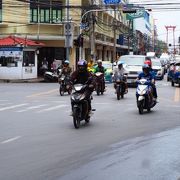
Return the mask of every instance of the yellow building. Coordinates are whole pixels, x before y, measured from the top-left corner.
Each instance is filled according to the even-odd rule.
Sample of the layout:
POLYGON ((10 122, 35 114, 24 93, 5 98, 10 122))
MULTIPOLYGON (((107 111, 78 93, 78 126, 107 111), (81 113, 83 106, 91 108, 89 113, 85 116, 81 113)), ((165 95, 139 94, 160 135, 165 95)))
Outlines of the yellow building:
MULTIPOLYGON (((45 44, 45 47, 39 49, 38 54, 38 70, 42 64, 43 59, 46 58, 50 68, 54 59, 62 60, 66 60, 65 35, 64 26, 67 22, 67 0, 33 0, 29 1, 11 0, 0 0, 0 38, 10 35, 14 35, 18 37, 29 39, 41 42, 45 44)), ((120 34, 128 31, 127 23, 121 11, 113 11, 113 9, 108 11, 103 10, 105 8, 101 3, 97 5, 93 5, 93 8, 98 10, 93 10, 93 19, 90 12, 83 16, 92 6, 89 2, 89 0, 69 0, 69 21, 72 26, 71 38, 71 48, 69 48, 69 57, 72 67, 75 69, 76 62, 80 57, 89 60, 91 57, 92 53, 99 59, 113 61, 114 45, 120 34), (83 33, 83 48, 75 47, 74 42, 80 33, 83 33), (86 27, 85 29, 80 28, 81 20, 86 27), (116 22, 114 20, 116 15, 116 22)), ((121 54, 126 52, 128 47, 116 44, 116 51, 121 53, 121 54)))

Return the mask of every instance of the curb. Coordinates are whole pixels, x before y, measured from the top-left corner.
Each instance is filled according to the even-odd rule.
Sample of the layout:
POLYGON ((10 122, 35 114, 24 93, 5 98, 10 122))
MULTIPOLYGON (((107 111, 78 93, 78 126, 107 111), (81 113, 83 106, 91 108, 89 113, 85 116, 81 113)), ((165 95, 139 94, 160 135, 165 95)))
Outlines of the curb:
POLYGON ((0 80, 0 83, 40 83, 45 82, 44 79, 27 79, 23 80, 0 80))

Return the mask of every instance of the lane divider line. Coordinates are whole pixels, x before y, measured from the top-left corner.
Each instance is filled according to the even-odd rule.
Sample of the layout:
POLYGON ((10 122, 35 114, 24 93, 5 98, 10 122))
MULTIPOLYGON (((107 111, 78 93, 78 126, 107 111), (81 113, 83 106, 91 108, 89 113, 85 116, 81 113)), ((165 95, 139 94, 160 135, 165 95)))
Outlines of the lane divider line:
POLYGON ((33 94, 25 97, 29 98, 34 97, 35 97, 43 95, 47 95, 55 92, 58 92, 58 89, 55 89, 48 91, 34 94, 33 94))
POLYGON ((25 112, 25 111, 37 109, 42 107, 47 106, 47 104, 43 104, 43 105, 32 106, 22 110, 16 111, 14 112, 25 112))
POLYGON ((180 100, 180 88, 177 88, 175 89, 174 102, 179 102, 180 100))
POLYGON ((12 106, 4 107, 5 108, 0 108, 0 112, 1 111, 12 109, 19 107, 25 106, 29 104, 27 103, 23 103, 25 104, 20 104, 12 106))
POLYGON ((16 140, 22 137, 20 136, 15 136, 17 137, 11 138, 1 142, 1 144, 5 144, 16 140))
POLYGON ((59 106, 54 106, 50 108, 44 109, 37 112, 38 113, 45 112, 57 109, 65 107, 68 107, 68 105, 57 105, 59 106))

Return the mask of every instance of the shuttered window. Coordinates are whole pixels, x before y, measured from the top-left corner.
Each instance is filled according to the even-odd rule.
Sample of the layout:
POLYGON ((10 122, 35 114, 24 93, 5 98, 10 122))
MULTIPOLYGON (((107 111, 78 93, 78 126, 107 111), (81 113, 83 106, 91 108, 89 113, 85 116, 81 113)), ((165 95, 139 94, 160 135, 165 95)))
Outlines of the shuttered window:
POLYGON ((31 17, 30 21, 34 23, 56 23, 62 21, 62 2, 57 0, 32 0, 30 3, 30 7, 31 17))

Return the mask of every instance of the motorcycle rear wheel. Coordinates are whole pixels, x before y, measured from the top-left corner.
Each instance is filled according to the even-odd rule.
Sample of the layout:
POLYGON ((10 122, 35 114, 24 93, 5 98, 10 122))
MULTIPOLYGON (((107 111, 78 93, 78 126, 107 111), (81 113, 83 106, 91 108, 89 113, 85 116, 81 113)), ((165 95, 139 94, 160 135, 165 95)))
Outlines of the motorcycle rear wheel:
POLYGON ((100 94, 100 86, 98 85, 96 90, 98 97, 100 94))
POLYGON ((69 89, 68 92, 69 96, 72 92, 72 89, 69 89))
POLYGON ((85 122, 88 123, 90 122, 90 116, 88 114, 86 118, 85 117, 85 122))

